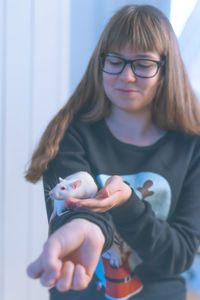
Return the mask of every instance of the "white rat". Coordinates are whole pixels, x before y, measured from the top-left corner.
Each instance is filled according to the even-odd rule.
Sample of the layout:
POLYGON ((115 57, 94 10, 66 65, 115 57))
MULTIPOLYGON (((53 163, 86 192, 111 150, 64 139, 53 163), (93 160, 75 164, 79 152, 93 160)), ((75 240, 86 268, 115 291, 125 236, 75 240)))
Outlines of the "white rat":
POLYGON ((50 222, 56 214, 59 216, 67 212, 68 211, 64 205, 65 204, 65 200, 69 197, 71 197, 83 199, 90 198, 94 197, 97 192, 98 189, 96 184, 92 176, 88 173, 84 171, 80 171, 80 172, 75 173, 65 178, 66 179, 59 178, 59 182, 49 193, 50 197, 54 202, 54 209, 50 219, 50 222))

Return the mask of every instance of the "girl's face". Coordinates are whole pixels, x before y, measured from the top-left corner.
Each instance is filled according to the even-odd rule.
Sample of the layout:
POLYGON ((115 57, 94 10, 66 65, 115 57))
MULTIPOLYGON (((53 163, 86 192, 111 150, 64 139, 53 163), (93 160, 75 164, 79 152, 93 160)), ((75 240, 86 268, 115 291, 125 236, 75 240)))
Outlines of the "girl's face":
MULTIPOLYGON (((150 105, 155 96, 157 89, 160 77, 160 68, 157 74, 151 78, 141 78, 136 76, 133 72, 130 65, 131 64, 127 64, 122 72, 118 75, 114 75, 103 72, 103 84, 105 92, 107 96, 112 103, 115 108, 132 113, 140 113, 145 111, 150 110, 150 105)), ((117 56, 118 56, 127 60, 140 59, 150 59, 160 61, 160 57, 158 53, 154 52, 139 52, 135 53, 127 46, 121 50, 110 53, 117 56)), ((141 66, 141 68, 148 67, 148 63, 147 65, 141 66)))

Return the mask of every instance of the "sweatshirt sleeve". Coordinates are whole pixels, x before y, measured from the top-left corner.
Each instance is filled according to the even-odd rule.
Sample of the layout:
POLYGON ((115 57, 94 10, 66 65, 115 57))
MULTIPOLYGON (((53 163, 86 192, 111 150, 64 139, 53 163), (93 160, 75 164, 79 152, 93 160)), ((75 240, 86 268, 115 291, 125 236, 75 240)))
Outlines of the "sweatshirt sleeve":
POLYGON ((67 223, 76 218, 83 218, 88 220, 98 225, 101 229, 105 237, 105 243, 104 247, 103 252, 110 248, 112 244, 113 240, 113 229, 112 218, 108 212, 100 214, 94 213, 82 208, 72 209, 65 213, 60 216, 55 216, 50 223, 50 218, 52 214, 53 210, 53 205, 52 201, 49 196, 49 192, 58 182, 58 178, 61 177, 65 178, 67 176, 79 171, 85 171, 89 173, 93 176, 87 157, 86 153, 84 149, 84 142, 76 129, 71 125, 67 130, 67 131, 62 141, 61 141, 58 153, 54 159, 49 163, 48 168, 43 175, 43 182, 47 215, 49 223, 49 233, 52 234, 56 230, 66 223, 67 223))
POLYGON ((195 150, 183 183, 183 187, 179 196, 175 211, 165 222, 157 219, 149 203, 144 200, 140 200, 134 191, 131 198, 122 206, 112 209, 111 213, 117 229, 123 238, 139 255, 142 259, 148 270, 154 270, 160 276, 171 276, 179 274, 188 269, 192 263, 195 254, 200 243, 200 167, 200 147, 198 146, 195 150))

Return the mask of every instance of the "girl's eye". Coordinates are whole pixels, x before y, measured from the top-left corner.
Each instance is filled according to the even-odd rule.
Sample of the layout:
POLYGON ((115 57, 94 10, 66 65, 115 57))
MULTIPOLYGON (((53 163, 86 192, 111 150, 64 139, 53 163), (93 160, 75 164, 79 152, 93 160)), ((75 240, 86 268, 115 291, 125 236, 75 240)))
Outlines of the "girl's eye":
POLYGON ((114 58, 107 58, 106 61, 107 64, 109 64, 113 66, 118 66, 122 64, 122 61, 120 59, 114 58))
POLYGON ((110 59, 109 64, 110 64, 114 66, 119 66, 123 63, 120 61, 111 61, 110 59))
POLYGON ((65 190, 66 189, 63 185, 63 187, 61 187, 61 190, 65 190))
POLYGON ((142 68, 150 68, 152 66, 148 64, 138 64, 137 67, 142 68))
POLYGON ((135 62, 135 68, 146 69, 154 68, 157 67, 156 63, 148 61, 139 61, 135 62))

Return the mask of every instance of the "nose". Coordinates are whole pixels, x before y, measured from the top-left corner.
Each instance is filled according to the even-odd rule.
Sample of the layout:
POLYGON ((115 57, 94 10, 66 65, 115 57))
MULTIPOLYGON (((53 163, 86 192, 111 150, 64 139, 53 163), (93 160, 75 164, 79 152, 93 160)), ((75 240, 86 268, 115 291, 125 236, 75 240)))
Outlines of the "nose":
POLYGON ((132 81, 132 82, 136 81, 137 77, 136 76, 133 72, 131 67, 130 64, 127 64, 124 69, 120 75, 123 80, 126 81, 132 81))

